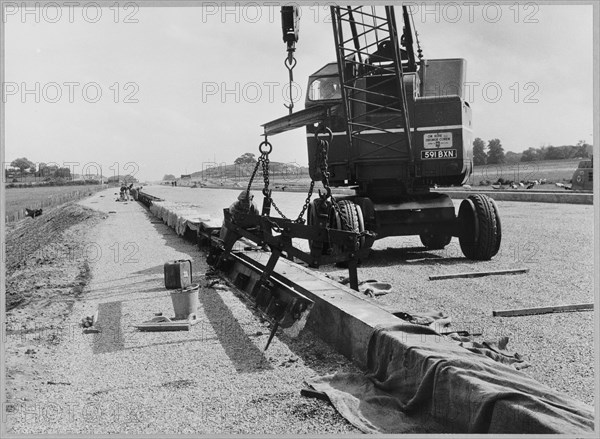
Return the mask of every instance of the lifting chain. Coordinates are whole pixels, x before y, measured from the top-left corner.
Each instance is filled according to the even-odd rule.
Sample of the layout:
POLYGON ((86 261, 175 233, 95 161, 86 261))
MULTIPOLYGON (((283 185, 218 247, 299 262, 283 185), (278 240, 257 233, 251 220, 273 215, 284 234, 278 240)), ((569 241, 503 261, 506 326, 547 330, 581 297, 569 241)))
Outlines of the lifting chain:
POLYGON ((344 217, 341 213, 339 206, 332 194, 329 179, 330 174, 328 168, 328 153, 329 145, 333 138, 333 134, 331 130, 322 124, 316 129, 315 136, 317 147, 317 152, 320 156, 320 160, 317 161, 320 165, 321 177, 322 183, 326 193, 324 194, 318 193, 323 201, 330 199, 333 208, 339 217, 341 222, 342 230, 349 230, 344 217), (328 140, 319 138, 319 133, 324 133, 328 135, 328 140))
MULTIPOLYGON (((260 154, 250 178, 246 191, 246 198, 249 199, 252 184, 258 171, 259 167, 262 167, 264 186, 262 191, 263 195, 267 198, 280 216, 284 219, 288 219, 279 208, 271 196, 271 193, 269 189, 270 182, 269 177, 270 172, 269 167, 270 162, 269 155, 272 151, 272 146, 265 136, 265 140, 259 145, 259 150, 260 154)), ((310 203, 312 196, 315 182, 311 180, 308 192, 303 206, 298 216, 294 221, 295 223, 304 224, 305 221, 303 217, 310 203)), ((248 206, 248 213, 250 210, 250 203, 248 206)))

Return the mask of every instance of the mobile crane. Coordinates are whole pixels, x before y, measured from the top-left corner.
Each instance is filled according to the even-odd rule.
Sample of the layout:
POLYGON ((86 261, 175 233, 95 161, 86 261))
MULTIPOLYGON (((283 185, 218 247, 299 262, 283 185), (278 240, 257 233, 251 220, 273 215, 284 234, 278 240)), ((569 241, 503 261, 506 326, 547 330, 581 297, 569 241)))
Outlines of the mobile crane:
MULTIPOLYGON (((465 184, 472 172, 472 130, 471 109, 464 97, 466 63, 464 59, 423 59, 420 46, 415 57, 411 19, 407 6, 403 6, 403 33, 399 35, 393 6, 385 6, 383 12, 372 6, 336 7, 331 8, 337 62, 327 64, 309 77, 304 110, 265 124, 265 135, 271 135, 306 125, 310 178, 331 186, 354 188, 356 195, 337 199, 337 206, 326 205, 319 197, 310 203, 307 223, 338 228, 345 222, 348 230, 375 232, 377 240, 388 236, 418 235, 427 249, 443 249, 453 236, 458 237, 463 255, 472 260, 489 260, 499 252, 501 240, 501 223, 496 203, 486 195, 474 194, 462 201, 457 215, 449 195, 430 191, 432 187, 465 184), (326 147, 327 164, 324 169, 322 147, 326 147)), ((295 7, 282 7, 283 37, 290 51, 298 40, 298 21, 295 7)), ((330 251, 326 244, 322 250, 330 251)))
MULTIPOLYGON (((234 245, 242 237, 269 248, 271 254, 249 294, 259 309, 275 322, 269 341, 279 326, 291 327, 310 309, 311 302, 301 295, 275 292, 270 278, 279 257, 297 258, 314 267, 334 263, 347 264, 351 289, 358 290, 357 264, 366 258, 375 239, 391 236, 418 235, 427 249, 443 249, 453 237, 458 237, 463 254, 472 260, 488 260, 498 253, 501 241, 501 222, 495 201, 483 194, 472 194, 462 201, 457 214, 449 195, 430 191, 433 186, 463 185, 472 173, 472 134, 471 109, 463 96, 466 62, 462 59, 423 59, 420 47, 415 58, 411 21, 407 7, 403 6, 403 31, 399 35, 393 7, 351 6, 346 7, 332 6, 331 13, 337 61, 326 65, 309 77, 304 110, 295 112, 290 98, 289 115, 263 124, 265 140, 259 146, 260 156, 245 193, 241 193, 237 207, 225 209, 221 236, 211 248, 208 262, 226 271, 234 245), (269 154, 273 148, 267 137, 298 128, 306 129, 311 184, 305 204, 296 220, 286 219, 273 201, 269 187, 269 154), (262 212, 252 208, 250 188, 261 165, 264 180, 262 212), (335 198, 330 187, 353 187, 355 195, 335 198), (326 192, 311 200, 315 181, 321 181, 326 192), (291 240, 308 239, 310 252, 301 251, 291 240), (270 216, 272 206, 281 214, 282 218, 270 216), (307 211, 307 225, 302 219, 307 211)), ((292 82, 299 21, 297 7, 283 6, 282 11, 283 40, 287 45, 286 65, 292 82)), ((249 279, 239 273, 235 283, 242 287, 249 279)), ((212 237, 209 230, 202 233, 205 239, 212 237)))

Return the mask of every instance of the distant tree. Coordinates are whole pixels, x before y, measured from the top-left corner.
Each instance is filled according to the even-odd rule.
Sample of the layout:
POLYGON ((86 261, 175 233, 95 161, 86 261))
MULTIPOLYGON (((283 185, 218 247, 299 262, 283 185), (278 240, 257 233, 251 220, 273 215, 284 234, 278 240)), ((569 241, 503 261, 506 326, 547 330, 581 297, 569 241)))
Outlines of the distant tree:
POLYGON ((138 181, 138 179, 137 179, 131 175, 124 175, 126 176, 121 176, 123 181, 128 185, 132 183, 137 183, 138 181))
POLYGON ((547 160, 560 160, 566 158, 565 149, 562 147, 549 146, 546 151, 545 158, 547 160))
POLYGON ((508 164, 515 164, 520 162, 523 154, 521 153, 516 153, 511 151, 507 151, 505 155, 505 162, 508 164))
POLYGON ((170 174, 165 174, 163 178, 163 181, 170 180, 174 180, 177 178, 174 175, 170 174))
POLYGON ((501 164, 505 163, 505 155, 504 150, 499 139, 493 139, 488 142, 487 164, 501 164))
POLYGON ((473 141, 473 161, 474 165, 485 165, 487 158, 485 151, 486 146, 484 141, 478 137, 473 141))
POLYGON ((69 178, 71 175, 70 168, 66 167, 62 167, 64 168, 58 168, 54 174, 55 177, 62 178, 69 178))
POLYGON ((547 148, 546 146, 542 146, 536 151, 538 151, 537 156, 538 156, 538 160, 546 160, 547 148))
POLYGON ((522 153, 520 161, 523 162, 529 162, 538 161, 539 159, 539 150, 535 148, 531 147, 530 147, 522 153))
POLYGON ((256 157, 255 159, 255 154, 251 153, 245 153, 239 157, 235 159, 234 164, 238 165, 249 164, 253 164, 257 162, 256 157))
POLYGON ((40 167, 39 171, 42 176, 54 176, 58 170, 58 166, 54 165, 45 165, 44 167, 40 167))
POLYGON ((25 170, 30 168, 33 167, 35 168, 35 164, 23 156, 22 158, 18 158, 12 161, 11 164, 12 167, 19 168, 21 172, 21 174, 23 174, 25 170))
POLYGON ((43 162, 41 162, 40 164, 39 162, 37 173, 36 171, 36 176, 42 176, 43 174, 44 169, 46 168, 47 164, 43 162))
POLYGON ((574 148, 573 155, 574 158, 589 158, 590 156, 591 145, 587 144, 588 143, 584 140, 579 140, 577 144, 574 148))

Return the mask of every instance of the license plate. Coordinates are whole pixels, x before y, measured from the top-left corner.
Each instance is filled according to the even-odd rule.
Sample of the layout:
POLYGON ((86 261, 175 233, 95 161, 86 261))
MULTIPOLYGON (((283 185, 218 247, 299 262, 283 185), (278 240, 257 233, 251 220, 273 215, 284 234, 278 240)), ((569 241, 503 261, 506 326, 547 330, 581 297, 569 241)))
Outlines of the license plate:
POLYGON ((450 150, 427 150, 421 151, 421 159, 444 159, 457 158, 457 149, 452 149, 450 150))

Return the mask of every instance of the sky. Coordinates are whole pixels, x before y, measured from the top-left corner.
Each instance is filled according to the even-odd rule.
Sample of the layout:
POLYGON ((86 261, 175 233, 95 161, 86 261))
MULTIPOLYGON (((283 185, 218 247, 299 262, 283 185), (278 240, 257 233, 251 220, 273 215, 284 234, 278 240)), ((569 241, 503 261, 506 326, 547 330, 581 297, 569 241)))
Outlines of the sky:
MULTIPOLYGON (((150 7, 133 1, 108 8, 77 8, 56 2, 54 7, 23 8, 19 2, 4 4, 4 58, 5 162, 24 156, 36 163, 43 162, 69 166, 75 173, 94 173, 98 163, 104 176, 131 173, 141 180, 160 180, 164 174, 186 174, 204 169, 212 163, 230 163, 245 152, 257 153, 263 123, 287 114, 285 92, 289 74, 283 63, 286 53, 281 34, 279 7, 274 1, 235 8, 213 2, 201 7, 150 7)), ((591 5, 542 5, 512 2, 498 8, 496 3, 477 2, 425 4, 413 1, 413 17, 425 58, 466 58, 468 97, 473 113, 474 136, 487 140, 499 137, 505 150, 519 152, 531 146, 572 144, 582 139, 593 144, 593 18, 591 5)), ((304 109, 304 93, 309 75, 336 58, 328 7, 312 3, 302 8, 294 77, 298 94, 294 110, 304 109)), ((271 137, 273 149, 270 160, 307 164, 305 132, 301 129, 271 137)))

